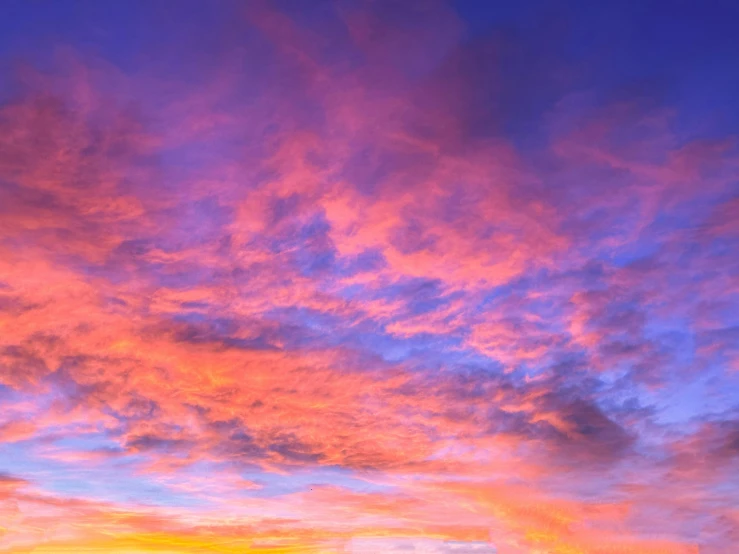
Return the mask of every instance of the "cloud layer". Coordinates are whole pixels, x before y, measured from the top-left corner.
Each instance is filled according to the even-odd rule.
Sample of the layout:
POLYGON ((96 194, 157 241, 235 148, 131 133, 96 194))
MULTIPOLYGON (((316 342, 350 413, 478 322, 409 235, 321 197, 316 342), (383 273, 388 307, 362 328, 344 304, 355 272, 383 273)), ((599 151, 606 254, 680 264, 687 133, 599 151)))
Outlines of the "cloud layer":
MULTIPOLYGON (((678 102, 664 91, 692 91, 674 76, 645 84, 635 55, 630 66, 587 33, 585 42, 613 62, 611 74, 596 66, 580 35, 611 13, 605 6, 595 16, 570 7, 494 16, 462 4, 341 2, 312 5, 292 2, 132 5, 129 16, 85 6, 48 52, 6 45, 8 83, 0 96, 0 552, 425 552, 719 554, 739 542, 739 255, 739 151, 735 137, 716 122, 694 123, 701 113, 689 92, 678 102), (121 39, 140 19, 159 29, 121 39)), ((689 60, 713 53, 708 38, 689 60)))

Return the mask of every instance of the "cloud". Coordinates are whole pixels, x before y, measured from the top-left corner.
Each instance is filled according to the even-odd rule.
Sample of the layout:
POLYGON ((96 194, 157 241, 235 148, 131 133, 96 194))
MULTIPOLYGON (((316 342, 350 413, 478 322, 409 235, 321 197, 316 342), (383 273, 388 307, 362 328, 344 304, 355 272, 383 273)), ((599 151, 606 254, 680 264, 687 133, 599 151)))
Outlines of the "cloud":
POLYGON ((376 547, 435 552, 469 551, 582 553, 726 551, 735 540, 736 486, 729 471, 736 459, 737 280, 735 211, 736 145, 732 137, 710 140, 681 128, 680 111, 621 92, 579 89, 582 67, 567 57, 569 32, 541 16, 528 26, 511 21, 475 33, 451 5, 441 2, 236 5, 204 7, 203 21, 184 9, 170 25, 192 27, 214 40, 182 43, 175 64, 154 47, 132 66, 100 60, 102 53, 66 49, 42 71, 26 68, 17 90, 0 105, 0 277, 0 517, 5 551, 336 552, 376 547))

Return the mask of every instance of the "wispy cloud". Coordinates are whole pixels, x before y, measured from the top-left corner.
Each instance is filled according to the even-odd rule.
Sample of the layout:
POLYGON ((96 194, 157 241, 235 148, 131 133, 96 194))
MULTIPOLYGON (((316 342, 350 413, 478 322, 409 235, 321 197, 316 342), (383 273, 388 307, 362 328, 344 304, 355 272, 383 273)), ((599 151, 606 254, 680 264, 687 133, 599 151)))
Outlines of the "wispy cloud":
MULTIPOLYGON (((688 126, 690 108, 628 86, 630 72, 614 64, 612 79, 573 54, 583 14, 562 10, 547 24, 538 9, 480 29, 461 6, 441 2, 235 3, 177 5, 171 22, 143 4, 120 9, 139 21, 158 21, 179 53, 142 31, 140 54, 100 29, 105 48, 65 38, 50 57, 29 62, 7 51, 17 70, 0 110, 0 552, 279 552, 720 553, 737 543, 737 510, 739 310, 738 145, 730 133, 688 126)), ((109 30, 130 23, 79 8, 109 30)))

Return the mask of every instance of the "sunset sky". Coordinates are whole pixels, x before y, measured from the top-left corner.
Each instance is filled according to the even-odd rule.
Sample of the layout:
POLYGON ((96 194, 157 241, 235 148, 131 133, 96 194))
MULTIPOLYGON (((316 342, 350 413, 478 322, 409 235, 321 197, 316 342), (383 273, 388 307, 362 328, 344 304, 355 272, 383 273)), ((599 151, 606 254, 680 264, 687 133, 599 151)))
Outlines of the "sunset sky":
POLYGON ((328 554, 730 554, 739 551, 739 4, 730 0, 489 0, 1 0, 0 5, 0 553, 233 554, 246 552, 328 554))

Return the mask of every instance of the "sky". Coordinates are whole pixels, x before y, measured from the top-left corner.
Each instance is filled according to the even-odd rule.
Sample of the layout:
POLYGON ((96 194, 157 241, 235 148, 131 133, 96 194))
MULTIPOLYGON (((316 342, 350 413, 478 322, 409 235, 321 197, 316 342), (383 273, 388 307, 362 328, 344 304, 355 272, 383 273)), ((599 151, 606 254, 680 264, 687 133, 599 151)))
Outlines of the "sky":
POLYGON ((739 543, 739 71, 738 2, 714 0, 628 1, 304 0, 4 0, 0 20, 0 553, 115 553, 729 554, 739 543))

